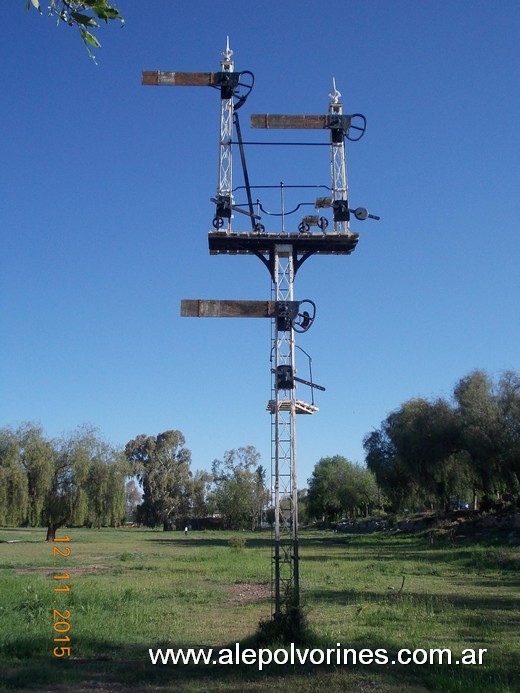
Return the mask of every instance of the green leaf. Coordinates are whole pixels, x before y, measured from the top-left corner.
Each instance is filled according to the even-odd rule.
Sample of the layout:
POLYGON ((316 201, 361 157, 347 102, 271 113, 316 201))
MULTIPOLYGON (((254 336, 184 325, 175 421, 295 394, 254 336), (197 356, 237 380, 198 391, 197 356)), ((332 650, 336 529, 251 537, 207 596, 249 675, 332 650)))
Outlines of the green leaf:
POLYGON ((82 26, 78 27, 80 28, 81 34, 84 41, 84 42, 89 44, 96 48, 100 48, 102 46, 101 45, 95 36, 94 36, 82 26))
POLYGON ((31 3, 41 14, 41 10, 39 0, 27 0, 26 9, 29 10, 31 3))
POLYGON ((71 16, 77 23, 85 26, 98 27, 98 25, 93 18, 75 11, 71 11, 71 16))
POLYGON ((111 19, 122 19, 122 18, 119 12, 116 8, 105 6, 104 7, 98 6, 93 6, 93 10, 97 17, 106 21, 107 22, 111 19))

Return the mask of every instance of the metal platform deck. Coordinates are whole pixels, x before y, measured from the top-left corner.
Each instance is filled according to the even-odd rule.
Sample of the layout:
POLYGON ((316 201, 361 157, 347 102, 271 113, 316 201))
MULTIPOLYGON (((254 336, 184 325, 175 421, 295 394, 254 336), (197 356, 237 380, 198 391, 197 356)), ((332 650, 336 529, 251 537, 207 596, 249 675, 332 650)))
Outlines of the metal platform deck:
POLYGON ((359 234, 355 233, 346 234, 328 233, 262 233, 244 232, 210 231, 208 235, 210 255, 225 254, 240 254, 269 255, 274 251, 274 247, 286 244, 291 246, 294 255, 330 254, 349 255, 354 251, 359 239, 359 234))
MULTIPOLYGON (((314 404, 307 403, 300 400, 296 400, 295 403, 296 414, 306 414, 310 415, 319 410, 314 404)), ((291 400, 279 400, 279 411, 290 411, 291 407, 291 400)), ((276 401, 270 399, 266 407, 266 410, 273 414, 275 413, 276 401)))

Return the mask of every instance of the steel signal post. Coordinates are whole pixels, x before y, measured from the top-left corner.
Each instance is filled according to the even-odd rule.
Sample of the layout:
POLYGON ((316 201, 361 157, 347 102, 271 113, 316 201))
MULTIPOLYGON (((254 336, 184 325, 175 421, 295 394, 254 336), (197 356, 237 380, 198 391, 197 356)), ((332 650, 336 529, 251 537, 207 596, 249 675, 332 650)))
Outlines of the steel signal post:
POLYGON ((366 121, 362 114, 344 115, 334 81, 328 113, 324 115, 252 115, 251 126, 257 128, 328 129, 330 138, 330 195, 316 199, 316 209, 331 209, 332 217, 331 231, 327 231, 327 217, 307 216, 289 232, 282 207, 282 231, 266 230, 259 213, 254 211, 242 140, 237 111, 245 102, 255 80, 251 72, 235 72, 228 39, 219 73, 143 72, 143 85, 209 86, 219 88, 221 99, 219 145, 219 172, 216 197, 211 199, 216 205, 213 228, 207 235, 210 255, 252 255, 258 257, 268 269, 273 284, 270 301, 218 300, 197 299, 181 301, 181 315, 187 317, 260 317, 272 319, 271 363, 272 386, 267 408, 271 415, 271 483, 274 517, 272 570, 273 619, 280 622, 285 618, 291 619, 293 629, 298 629, 300 622, 300 605, 296 415, 315 413, 314 398, 310 404, 295 396, 299 384, 323 390, 325 389, 297 376, 295 357, 295 332, 305 332, 312 324, 315 316, 302 308, 304 303, 314 306, 312 301, 294 301, 294 279, 302 264, 312 255, 350 255, 355 249, 360 235, 350 230, 351 212, 359 220, 376 217, 363 208, 350 209, 346 170, 345 139, 356 141, 365 133, 366 121), (234 129, 237 133, 247 202, 239 205, 233 197, 237 189, 232 186, 232 147, 234 129), (233 228, 234 211, 250 217, 250 231, 238 231, 233 228), (310 226, 318 226, 317 232, 310 226))

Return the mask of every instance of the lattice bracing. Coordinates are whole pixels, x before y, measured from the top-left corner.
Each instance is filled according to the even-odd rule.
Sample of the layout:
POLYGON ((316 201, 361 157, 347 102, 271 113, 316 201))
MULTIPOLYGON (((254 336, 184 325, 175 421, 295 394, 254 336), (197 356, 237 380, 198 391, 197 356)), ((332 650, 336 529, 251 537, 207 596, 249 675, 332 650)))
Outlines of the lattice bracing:
MULTIPOLYGON (((293 376, 295 366, 294 359, 295 344, 293 328, 280 330, 276 318, 273 322, 272 350, 274 363, 271 412, 273 420, 272 431, 272 486, 274 490, 274 505, 275 515, 272 572, 275 620, 280 620, 288 605, 297 606, 299 602, 298 570, 297 566, 298 552, 297 482, 296 475, 296 405, 294 383, 279 379, 278 375, 280 366, 293 376)), ((274 246, 273 299, 277 301, 292 301, 294 278, 293 256, 291 247, 286 245, 274 246)))

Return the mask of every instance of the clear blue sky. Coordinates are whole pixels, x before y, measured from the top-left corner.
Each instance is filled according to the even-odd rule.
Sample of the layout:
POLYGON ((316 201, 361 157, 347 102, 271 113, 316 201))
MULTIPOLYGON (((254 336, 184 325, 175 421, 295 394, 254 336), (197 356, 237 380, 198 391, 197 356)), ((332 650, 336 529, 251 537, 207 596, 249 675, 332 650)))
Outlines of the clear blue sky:
MULTIPOLYGON (((89 59, 75 31, 24 9, 25 0, 16 0, 5 15, 1 49, 3 82, 0 190, 1 276, 0 426, 38 421, 52 437, 88 421, 120 446, 140 433, 155 434, 173 427, 184 431, 195 469, 206 468, 227 449, 252 443, 270 465, 270 419, 264 408, 270 395, 270 327, 267 320, 181 320, 178 307, 182 298, 270 298, 270 279, 263 265, 254 257, 210 257, 207 247, 218 171, 219 96, 214 90, 142 87, 141 70, 217 71, 228 34, 236 69, 255 72, 256 86, 240 116, 246 140, 250 113, 326 113, 334 75, 346 113, 361 112, 369 119, 365 138, 348 146, 347 161, 352 206, 366 206, 382 219, 351 224, 361 235, 357 250, 350 257, 313 257, 299 270, 295 298, 313 298, 319 309, 314 327, 297 342, 312 355, 314 380, 328 388, 317 399, 319 414, 298 418, 299 486, 304 486, 318 458, 336 453, 363 462, 362 439, 407 398, 449 396, 456 381, 477 367, 497 378, 503 369, 519 369, 519 152, 520 6, 516 0, 440 2, 353 0, 326 4, 301 0, 255 2, 119 2, 127 26, 102 29, 97 68, 89 59)), ((248 148, 248 162, 252 184, 329 184, 328 148, 310 147, 302 149, 248 148)), ((300 374, 305 377, 305 359, 299 358, 300 374)))

